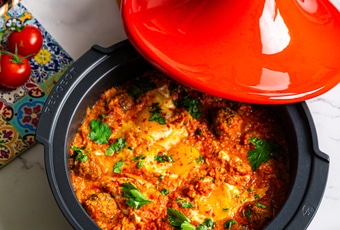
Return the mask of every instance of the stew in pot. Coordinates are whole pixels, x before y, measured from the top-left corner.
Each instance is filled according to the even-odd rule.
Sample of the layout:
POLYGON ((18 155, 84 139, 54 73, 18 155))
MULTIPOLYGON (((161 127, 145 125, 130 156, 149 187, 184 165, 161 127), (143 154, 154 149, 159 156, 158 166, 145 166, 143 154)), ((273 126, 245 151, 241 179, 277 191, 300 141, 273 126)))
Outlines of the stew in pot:
POLYGON ((126 84, 107 90, 100 98, 93 107, 89 108, 70 149, 70 174, 72 186, 79 201, 91 218, 103 229, 263 229, 276 215, 284 203, 288 193, 289 183, 289 163, 287 146, 284 134, 277 120, 266 106, 246 104, 227 100, 204 94, 178 83, 157 71, 150 71, 126 84))

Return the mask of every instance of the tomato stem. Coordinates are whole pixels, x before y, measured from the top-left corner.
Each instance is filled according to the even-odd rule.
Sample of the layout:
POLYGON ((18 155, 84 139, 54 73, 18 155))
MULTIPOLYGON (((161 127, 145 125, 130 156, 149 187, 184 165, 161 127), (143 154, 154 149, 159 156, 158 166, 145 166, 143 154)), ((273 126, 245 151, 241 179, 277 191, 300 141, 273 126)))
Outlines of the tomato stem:
POLYGON ((23 24, 17 25, 19 24, 16 24, 12 25, 6 29, 10 30, 8 31, 18 32, 22 31, 24 29, 25 25, 23 24))
MULTIPOLYGON (((24 62, 22 62, 23 60, 28 58, 30 56, 19 57, 17 50, 17 48, 16 46, 15 53, 7 52, 9 51, 3 50, 1 48, 0 53, 0 62, 1 60, 1 56, 2 54, 6 54, 12 56, 13 60, 12 58, 12 63, 18 64, 22 64, 24 62)), ((0 70, 1 72, 1 68, 0 66, 0 70)))

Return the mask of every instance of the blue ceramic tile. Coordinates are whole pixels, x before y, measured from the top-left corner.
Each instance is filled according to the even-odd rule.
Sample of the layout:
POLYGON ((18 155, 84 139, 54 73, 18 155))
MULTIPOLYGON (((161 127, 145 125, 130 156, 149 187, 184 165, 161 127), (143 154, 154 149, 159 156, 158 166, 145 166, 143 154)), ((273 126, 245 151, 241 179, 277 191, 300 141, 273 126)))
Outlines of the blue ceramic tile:
POLYGON ((9 29, 11 25, 16 24, 32 25, 38 27, 43 36, 43 44, 42 48, 38 54, 29 60, 31 65, 32 71, 30 78, 25 84, 15 89, 8 89, 0 86, 0 168, 7 164, 14 158, 24 152, 35 142, 34 137, 42 108, 47 96, 61 75, 73 62, 72 58, 44 28, 34 16, 20 3, 19 3, 0 18, 0 31, 4 33, 1 43, 2 47, 7 48, 6 43, 7 38, 10 32, 9 29))

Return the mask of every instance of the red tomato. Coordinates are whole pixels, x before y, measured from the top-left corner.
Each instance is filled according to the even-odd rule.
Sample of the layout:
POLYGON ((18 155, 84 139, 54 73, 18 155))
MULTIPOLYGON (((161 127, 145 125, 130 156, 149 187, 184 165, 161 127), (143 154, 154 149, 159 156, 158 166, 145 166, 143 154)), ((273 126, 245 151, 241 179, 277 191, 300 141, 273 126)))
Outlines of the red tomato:
POLYGON ((16 46, 17 48, 17 53, 23 56, 32 57, 36 55, 40 50, 42 47, 43 41, 43 37, 40 31, 37 27, 33 26, 27 25, 20 31, 15 31, 11 32, 9 36, 8 35, 7 45, 10 52, 15 53, 16 53, 16 46))
POLYGON ((29 79, 31 72, 31 67, 29 61, 25 58, 24 58, 20 55, 9 54, 5 53, 6 54, 1 54, 0 59, 0 84, 6 87, 11 88, 16 88, 22 85, 29 79))

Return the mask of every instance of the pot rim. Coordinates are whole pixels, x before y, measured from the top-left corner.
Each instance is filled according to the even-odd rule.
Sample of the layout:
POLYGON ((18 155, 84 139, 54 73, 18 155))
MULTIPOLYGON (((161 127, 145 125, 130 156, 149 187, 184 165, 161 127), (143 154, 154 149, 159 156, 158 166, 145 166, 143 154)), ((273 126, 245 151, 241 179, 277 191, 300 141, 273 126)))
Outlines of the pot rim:
MULTIPOLYGON (((131 78, 152 67, 136 52, 129 42, 125 40, 108 48, 104 48, 95 45, 67 70, 57 83, 46 100, 36 133, 36 141, 44 145, 46 170, 51 189, 59 207, 64 215, 73 227, 77 229, 89 228, 98 230, 98 227, 81 206, 76 197, 69 179, 68 158, 67 154, 69 145, 73 139, 69 136, 70 132, 77 130, 83 117, 77 111, 86 109, 89 105, 93 105, 103 91, 109 87, 103 79, 112 76, 112 84, 119 84, 127 79, 113 79, 126 71, 130 71, 131 78), (129 64, 136 64, 138 68, 131 68, 129 64), (73 124, 76 120, 78 125, 73 124)), ((329 165, 329 157, 318 149, 317 136, 312 117, 305 102, 285 105, 271 105, 285 114, 295 131, 295 141, 292 145, 297 149, 296 163, 297 167, 289 196, 281 210, 273 220, 266 228, 267 230, 276 229, 282 229, 288 227, 295 229, 303 229, 307 227, 314 216, 322 199, 327 180, 329 165)))

